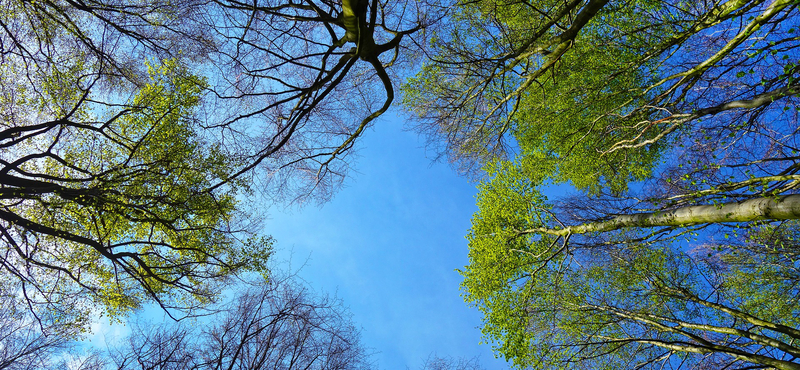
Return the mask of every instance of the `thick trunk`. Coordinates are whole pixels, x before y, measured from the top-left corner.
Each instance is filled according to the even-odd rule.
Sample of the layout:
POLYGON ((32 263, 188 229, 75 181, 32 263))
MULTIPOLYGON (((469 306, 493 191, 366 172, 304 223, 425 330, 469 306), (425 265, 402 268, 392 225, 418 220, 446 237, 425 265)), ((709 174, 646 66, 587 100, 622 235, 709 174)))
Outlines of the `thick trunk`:
POLYGON ((559 229, 537 228, 523 230, 520 234, 539 233, 562 236, 595 232, 603 232, 632 227, 684 226, 708 223, 739 222, 747 222, 761 220, 787 220, 800 218, 800 195, 787 195, 776 197, 763 197, 747 200, 742 202, 713 205, 690 206, 667 211, 616 216, 610 220, 577 225, 559 229))

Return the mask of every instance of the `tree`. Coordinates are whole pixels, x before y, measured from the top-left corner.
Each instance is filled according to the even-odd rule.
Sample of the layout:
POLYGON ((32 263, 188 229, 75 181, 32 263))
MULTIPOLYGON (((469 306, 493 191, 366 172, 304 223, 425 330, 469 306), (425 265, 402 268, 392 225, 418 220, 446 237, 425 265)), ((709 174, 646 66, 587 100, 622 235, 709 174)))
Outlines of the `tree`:
POLYGON ((421 370, 478 370, 482 369, 477 358, 467 359, 463 358, 441 357, 434 355, 430 355, 425 361, 422 366, 421 370))
POLYGON ((223 308, 200 327, 180 324, 151 328, 135 327, 126 344, 117 349, 113 357, 113 367, 119 369, 147 368, 154 369, 260 369, 268 368, 291 369, 362 369, 371 367, 366 350, 360 343, 359 333, 338 301, 325 297, 317 297, 289 277, 260 282, 245 291, 238 293, 228 306, 223 308))
MULTIPOLYGON (((34 310, 60 310, 60 302, 82 296, 112 316, 121 316, 150 299, 166 308, 177 307, 191 308, 212 298, 216 284, 246 266, 258 270, 269 254, 269 239, 247 241, 251 234, 237 214, 235 198, 242 182, 228 181, 224 189, 212 191, 208 188, 227 176, 235 163, 214 146, 206 145, 195 136, 189 118, 203 82, 181 70, 170 60, 162 65, 152 67, 150 81, 126 104, 131 107, 96 125, 66 121, 9 127, 6 131, 10 148, 4 161, 2 197, 4 202, 0 215, 4 222, 1 232, 5 250, 2 261, 6 281, 17 279, 28 307, 34 310)), ((85 301, 72 310, 80 322, 94 307, 85 301)))
POLYGON ((64 314, 57 312, 52 312, 47 315, 37 316, 17 305, 19 290, 10 285, 1 285, 0 290, 0 332, 0 369, 8 370, 39 369, 47 368, 55 364, 57 357, 66 353, 72 348, 74 343, 71 337, 79 335, 81 329, 81 325, 61 320, 64 314))
POLYGON ((431 60, 405 87, 405 103, 418 115, 420 128, 442 138, 449 156, 468 170, 482 166, 488 179, 482 183, 469 240, 471 261, 464 271, 464 299, 484 312, 484 335, 496 344, 498 352, 521 368, 798 368, 798 341, 797 208, 797 55, 798 3, 791 1, 680 2, 676 1, 480 1, 462 3, 434 39, 431 60), (580 193, 551 200, 555 184, 568 183, 580 193))
MULTIPOLYGON (((742 224, 740 219, 727 220, 726 205, 710 207, 723 221, 706 218, 694 223, 674 224, 668 216, 665 223, 619 224, 619 219, 654 218, 653 214, 628 215, 587 224, 563 225, 557 217, 567 212, 564 203, 549 203, 533 180, 517 166, 506 164, 482 187, 470 236, 470 264, 463 270, 465 299, 484 312, 484 335, 497 344, 497 350, 520 368, 740 368, 767 368, 790 369, 798 367, 798 309, 797 220, 778 222, 770 219, 742 224), (686 236, 699 232, 695 239, 686 236)), ((784 199, 768 197, 757 200, 772 206, 784 199)), ((693 205, 673 212, 689 212, 693 205)), ((795 194, 784 197, 793 202, 795 194)))
MULTIPOLYGON (((538 153, 557 162, 549 178, 595 192, 605 187, 621 192, 628 181, 645 179, 670 147, 695 141, 706 146, 696 150, 714 154, 755 135, 746 133, 770 121, 791 122, 797 89, 795 5, 792 1, 694 2, 648 1, 602 1, 490 1, 468 2, 458 7, 433 39, 431 60, 405 86, 405 103, 420 120, 419 129, 441 139, 451 159, 469 169, 479 167, 497 157, 503 158, 508 147, 518 147, 521 152, 538 153)), ((769 125, 782 130, 762 138, 766 142, 792 132, 792 126, 769 125)))
POLYGON ((121 316, 149 301, 187 314, 215 299, 220 283, 244 270, 263 270, 272 240, 259 236, 258 214, 245 214, 245 200, 255 192, 276 199, 292 199, 314 193, 324 200, 347 173, 347 154, 366 127, 389 108, 394 96, 390 74, 408 37, 427 25, 424 13, 409 3, 362 2, 304 2, 67 1, 6 1, 0 14, 0 208, 1 268, 3 281, 19 282, 28 308, 34 311, 60 310, 56 306, 73 297, 87 298, 74 312, 78 321, 95 308, 110 316, 121 316))

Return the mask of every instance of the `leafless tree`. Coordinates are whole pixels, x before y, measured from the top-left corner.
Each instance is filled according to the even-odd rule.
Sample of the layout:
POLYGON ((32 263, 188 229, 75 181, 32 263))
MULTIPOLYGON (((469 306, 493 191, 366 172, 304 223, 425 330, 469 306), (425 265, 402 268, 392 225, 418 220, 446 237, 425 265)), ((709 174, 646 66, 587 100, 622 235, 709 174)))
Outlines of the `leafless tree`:
POLYGON ((0 369, 9 370, 17 370, 43 368, 51 366, 58 362, 57 358, 70 350, 74 343, 72 338, 79 334, 81 325, 62 319, 62 312, 52 311, 36 315, 30 310, 23 306, 24 300, 19 298, 22 292, 13 285, 0 285, 0 369))
POLYGON ((116 369, 287 369, 363 369, 372 368, 367 351, 360 342, 359 333, 339 301, 330 298, 314 296, 308 289, 289 278, 266 281, 240 292, 217 315, 199 320, 194 324, 182 323, 174 325, 145 328, 137 326, 125 345, 119 348, 113 356, 116 369))
POLYGON ((480 370, 482 369, 479 364, 478 358, 467 359, 463 358, 442 357, 435 355, 430 355, 424 362, 420 370, 480 370))

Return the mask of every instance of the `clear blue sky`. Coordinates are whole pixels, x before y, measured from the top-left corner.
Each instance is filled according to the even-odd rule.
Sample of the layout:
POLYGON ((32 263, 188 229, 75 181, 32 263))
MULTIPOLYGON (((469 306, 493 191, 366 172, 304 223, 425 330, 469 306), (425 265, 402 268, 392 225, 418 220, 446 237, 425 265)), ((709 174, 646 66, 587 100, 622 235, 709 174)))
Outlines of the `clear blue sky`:
POLYGON ((505 361, 495 359, 489 345, 480 345, 480 312, 467 306, 460 297, 459 284, 462 278, 455 270, 467 264, 467 245, 465 237, 475 206, 476 185, 458 175, 445 163, 433 163, 431 153, 426 154, 422 140, 416 133, 404 131, 402 120, 393 116, 379 122, 360 139, 358 160, 353 165, 355 171, 331 201, 320 206, 308 206, 293 210, 273 209, 265 225, 265 231, 276 239, 276 262, 279 267, 296 269, 304 265, 299 274, 315 291, 338 296, 351 311, 356 325, 361 326, 363 343, 377 352, 374 357, 380 369, 418 369, 429 354, 469 358, 479 355, 480 363, 486 370, 507 369, 505 361))

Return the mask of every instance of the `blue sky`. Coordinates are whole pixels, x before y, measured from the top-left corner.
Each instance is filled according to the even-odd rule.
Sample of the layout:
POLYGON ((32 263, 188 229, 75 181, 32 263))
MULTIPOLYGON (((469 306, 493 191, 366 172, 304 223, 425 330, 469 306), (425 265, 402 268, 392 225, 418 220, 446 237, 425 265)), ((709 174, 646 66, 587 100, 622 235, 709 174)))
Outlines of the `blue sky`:
POLYGON ((468 358, 479 356, 481 365, 488 370, 509 368, 504 361, 495 359, 489 345, 480 345, 480 312, 467 306, 460 297, 459 284, 462 278, 455 270, 467 264, 467 245, 465 237, 475 206, 475 184, 457 174, 445 163, 434 163, 417 134, 403 130, 403 120, 391 115, 379 122, 360 139, 358 160, 353 165, 355 171, 331 201, 320 206, 307 206, 295 210, 273 209, 265 225, 265 231, 276 239, 276 262, 279 269, 300 269, 299 275, 317 292, 335 295, 349 308, 357 325, 363 327, 362 342, 375 350, 374 360, 381 369, 418 369, 430 354, 468 358))

